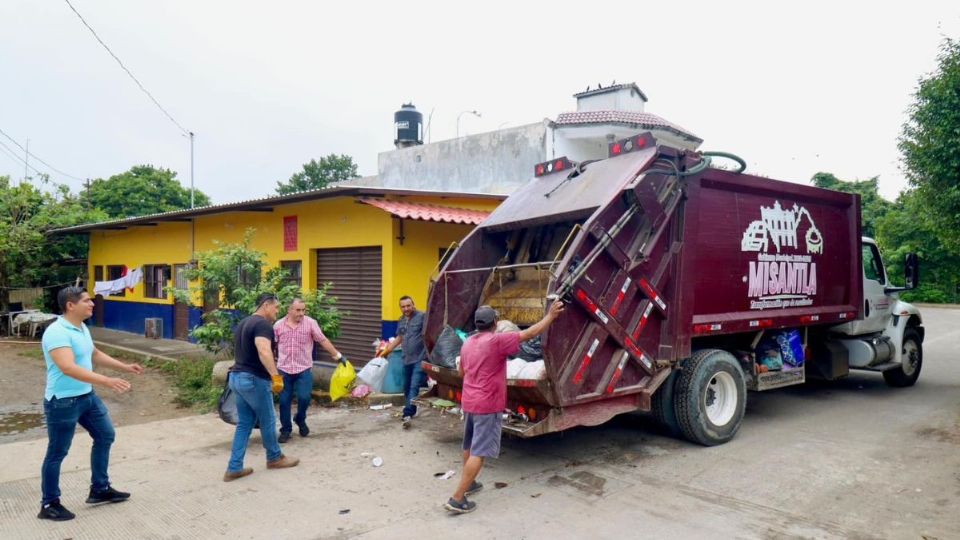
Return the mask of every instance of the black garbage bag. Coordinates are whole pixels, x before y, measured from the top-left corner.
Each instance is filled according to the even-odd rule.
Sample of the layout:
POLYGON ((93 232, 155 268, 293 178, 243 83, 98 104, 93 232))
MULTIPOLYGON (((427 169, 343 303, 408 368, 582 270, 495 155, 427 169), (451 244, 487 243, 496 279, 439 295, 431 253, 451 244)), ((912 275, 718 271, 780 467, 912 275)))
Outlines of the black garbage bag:
POLYGON ((528 341, 522 342, 517 357, 527 361, 536 361, 543 358, 543 352, 540 335, 528 341))
MULTIPOLYGON (((237 397, 235 393, 229 386, 229 378, 232 373, 228 372, 226 381, 218 403, 218 414, 221 420, 232 425, 237 425, 238 422, 237 397)), ((259 429, 259 423, 257 418, 254 424, 254 429, 259 429)))
POLYGON ((430 360, 433 364, 452 369, 456 369, 456 357, 459 356, 463 342, 453 327, 446 325, 439 336, 432 352, 430 360))

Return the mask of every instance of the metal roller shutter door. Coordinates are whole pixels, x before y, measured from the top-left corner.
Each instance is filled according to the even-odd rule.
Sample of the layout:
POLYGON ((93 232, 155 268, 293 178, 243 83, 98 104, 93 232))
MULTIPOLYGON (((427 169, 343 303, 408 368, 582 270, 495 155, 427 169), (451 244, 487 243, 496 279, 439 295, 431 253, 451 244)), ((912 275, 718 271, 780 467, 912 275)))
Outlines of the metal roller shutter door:
POLYGON ((317 280, 318 286, 328 282, 332 283, 330 293, 337 298, 338 310, 350 313, 342 317, 340 335, 335 341, 336 348, 347 356, 354 365, 362 365, 373 356, 374 349, 370 343, 381 336, 382 255, 382 247, 364 247, 358 248, 317 249, 317 280))

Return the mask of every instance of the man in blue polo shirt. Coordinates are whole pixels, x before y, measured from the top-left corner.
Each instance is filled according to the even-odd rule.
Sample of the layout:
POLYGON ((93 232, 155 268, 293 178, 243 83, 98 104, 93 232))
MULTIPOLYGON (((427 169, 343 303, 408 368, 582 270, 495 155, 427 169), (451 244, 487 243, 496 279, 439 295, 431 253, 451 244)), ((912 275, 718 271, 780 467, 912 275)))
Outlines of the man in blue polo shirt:
POLYGON ((61 465, 69 450, 77 425, 81 425, 92 437, 91 467, 92 471, 91 488, 86 503, 93 504, 121 502, 129 498, 130 494, 118 491, 111 487, 107 473, 110 449, 116 435, 107 408, 93 391, 93 384, 124 393, 131 389, 130 383, 123 379, 104 376, 93 371, 93 364, 139 375, 144 371, 139 364, 126 364, 111 357, 95 347, 89 332, 83 321, 91 317, 94 309, 94 303, 87 292, 78 287, 68 287, 58 293, 58 302, 63 314, 43 333, 42 345, 47 371, 44 410, 48 436, 48 445, 42 468, 42 493, 41 510, 37 518, 61 521, 73 519, 75 515, 60 504, 59 478, 61 465))

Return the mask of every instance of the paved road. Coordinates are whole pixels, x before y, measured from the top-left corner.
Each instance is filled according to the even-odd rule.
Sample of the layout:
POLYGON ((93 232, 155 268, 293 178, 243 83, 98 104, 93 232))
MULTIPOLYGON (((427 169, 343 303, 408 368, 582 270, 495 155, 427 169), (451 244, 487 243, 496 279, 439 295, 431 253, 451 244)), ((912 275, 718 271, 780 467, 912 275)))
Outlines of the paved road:
POLYGON ((421 418, 413 430, 401 431, 390 411, 320 410, 308 420, 319 435, 290 442, 286 452, 304 458, 301 468, 280 471, 264 471, 262 449, 253 444, 247 461, 257 469, 255 475, 227 485, 219 481, 227 458, 231 429, 212 416, 193 417, 120 428, 111 472, 116 486, 135 492, 128 503, 98 508, 82 507, 89 474, 87 463, 88 439, 79 435, 63 472, 64 503, 79 514, 75 521, 57 525, 36 520, 39 468, 45 441, 23 441, 0 446, 0 529, 4 538, 383 538, 606 538, 621 537, 724 538, 960 538, 960 362, 953 353, 960 340, 960 310, 928 309, 924 372, 915 388, 888 389, 878 374, 858 373, 841 382, 750 395, 747 416, 737 439, 721 447, 703 448, 663 436, 642 416, 627 415, 601 427, 580 429, 532 440, 506 440, 504 455, 483 473, 486 490, 477 496, 478 512, 450 518, 440 508, 455 480, 437 480, 432 475, 457 466, 459 452, 456 422, 432 413, 421 418), (384 466, 373 468, 367 451, 384 458, 384 466))

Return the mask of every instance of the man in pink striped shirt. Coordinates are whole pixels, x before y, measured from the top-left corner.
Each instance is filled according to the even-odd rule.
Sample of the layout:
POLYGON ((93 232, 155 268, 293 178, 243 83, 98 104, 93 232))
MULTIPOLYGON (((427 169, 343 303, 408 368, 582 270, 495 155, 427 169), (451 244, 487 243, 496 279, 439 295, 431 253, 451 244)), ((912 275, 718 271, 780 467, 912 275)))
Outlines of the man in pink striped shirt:
POLYGON ((294 394, 296 394, 298 407, 294 420, 298 427, 300 436, 305 437, 310 433, 306 421, 306 413, 311 401, 313 354, 314 342, 318 343, 337 361, 345 363, 346 359, 324 335, 316 320, 306 315, 306 306, 302 299, 295 297, 288 309, 287 315, 275 323, 274 331, 278 346, 278 357, 277 368, 283 378, 284 386, 279 398, 281 428, 278 440, 281 444, 289 441, 292 432, 291 415, 291 407, 294 394))

